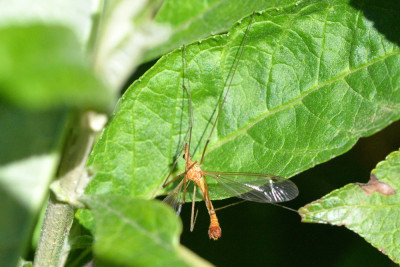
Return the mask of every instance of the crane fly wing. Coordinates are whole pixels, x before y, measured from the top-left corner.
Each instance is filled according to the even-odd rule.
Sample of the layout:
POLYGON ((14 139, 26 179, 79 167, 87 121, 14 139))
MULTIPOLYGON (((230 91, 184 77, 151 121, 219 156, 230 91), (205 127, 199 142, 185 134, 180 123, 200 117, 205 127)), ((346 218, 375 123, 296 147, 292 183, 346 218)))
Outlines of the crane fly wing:
POLYGON ((163 200, 163 202, 172 207, 178 215, 180 214, 183 201, 183 195, 181 192, 184 185, 184 179, 182 179, 180 183, 176 186, 176 188, 169 193, 163 200))
POLYGON ((273 203, 289 201, 297 197, 299 192, 297 186, 292 181, 277 176, 264 174, 240 173, 208 172, 204 172, 206 176, 209 176, 215 179, 220 186, 227 192, 235 196, 249 201, 265 203, 273 203))

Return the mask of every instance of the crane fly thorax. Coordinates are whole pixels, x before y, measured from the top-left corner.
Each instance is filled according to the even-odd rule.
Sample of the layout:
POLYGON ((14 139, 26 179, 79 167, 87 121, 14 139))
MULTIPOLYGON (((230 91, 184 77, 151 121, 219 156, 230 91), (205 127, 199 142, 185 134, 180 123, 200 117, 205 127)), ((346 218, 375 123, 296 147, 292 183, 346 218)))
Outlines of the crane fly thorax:
MULTIPOLYGON (((196 182, 203 178, 203 173, 199 165, 197 164, 194 165, 194 166, 189 169, 186 176, 187 176, 187 179, 196 182)), ((189 160, 187 168, 188 167, 189 167, 194 163, 189 160)))

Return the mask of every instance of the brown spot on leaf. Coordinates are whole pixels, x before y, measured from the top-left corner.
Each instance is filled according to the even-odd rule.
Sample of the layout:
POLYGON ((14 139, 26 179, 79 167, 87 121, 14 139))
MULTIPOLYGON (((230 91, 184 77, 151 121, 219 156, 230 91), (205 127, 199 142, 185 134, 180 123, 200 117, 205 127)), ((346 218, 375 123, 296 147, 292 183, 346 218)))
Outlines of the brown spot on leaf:
POLYGON ((388 195, 392 195, 396 193, 395 191, 390 185, 383 182, 379 181, 375 175, 371 174, 370 179, 367 184, 359 184, 362 190, 366 192, 367 195, 369 195, 375 192, 388 196, 388 195))

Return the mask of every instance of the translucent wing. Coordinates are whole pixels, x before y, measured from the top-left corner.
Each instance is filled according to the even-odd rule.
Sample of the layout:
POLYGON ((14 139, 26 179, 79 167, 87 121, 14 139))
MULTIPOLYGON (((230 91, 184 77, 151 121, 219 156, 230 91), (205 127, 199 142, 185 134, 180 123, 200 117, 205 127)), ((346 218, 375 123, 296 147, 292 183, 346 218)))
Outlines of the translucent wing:
POLYGON ((226 192, 238 197, 249 201, 265 203, 271 203, 290 201, 298 196, 298 188, 292 181, 277 176, 264 174, 241 173, 229 172, 205 172, 205 175, 214 178, 217 182, 226 192))
POLYGON ((182 205, 183 203, 183 195, 181 192, 184 185, 184 179, 182 179, 180 183, 176 186, 176 188, 172 191, 164 198, 163 202, 167 204, 173 208, 177 214, 178 215, 180 214, 182 205))

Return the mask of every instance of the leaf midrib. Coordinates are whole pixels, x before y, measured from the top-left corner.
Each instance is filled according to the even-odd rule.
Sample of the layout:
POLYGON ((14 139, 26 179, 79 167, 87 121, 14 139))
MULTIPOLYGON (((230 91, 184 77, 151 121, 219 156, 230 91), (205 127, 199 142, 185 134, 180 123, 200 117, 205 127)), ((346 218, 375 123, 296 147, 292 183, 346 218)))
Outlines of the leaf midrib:
MULTIPOLYGON (((342 80, 352 74, 360 70, 365 69, 374 64, 378 62, 383 61, 388 58, 394 55, 399 54, 400 48, 385 55, 359 67, 353 69, 348 71, 337 77, 317 85, 309 90, 305 93, 300 95, 296 98, 292 100, 281 106, 274 109, 268 110, 257 118, 243 127, 238 129, 238 131, 232 133, 220 139, 215 143, 210 145, 208 151, 207 149, 206 156, 214 150, 244 134, 251 128, 259 122, 272 115, 276 113, 291 107, 299 103, 307 96, 321 88, 337 81, 342 80)), ((342 128, 338 130, 344 131, 342 128)))

